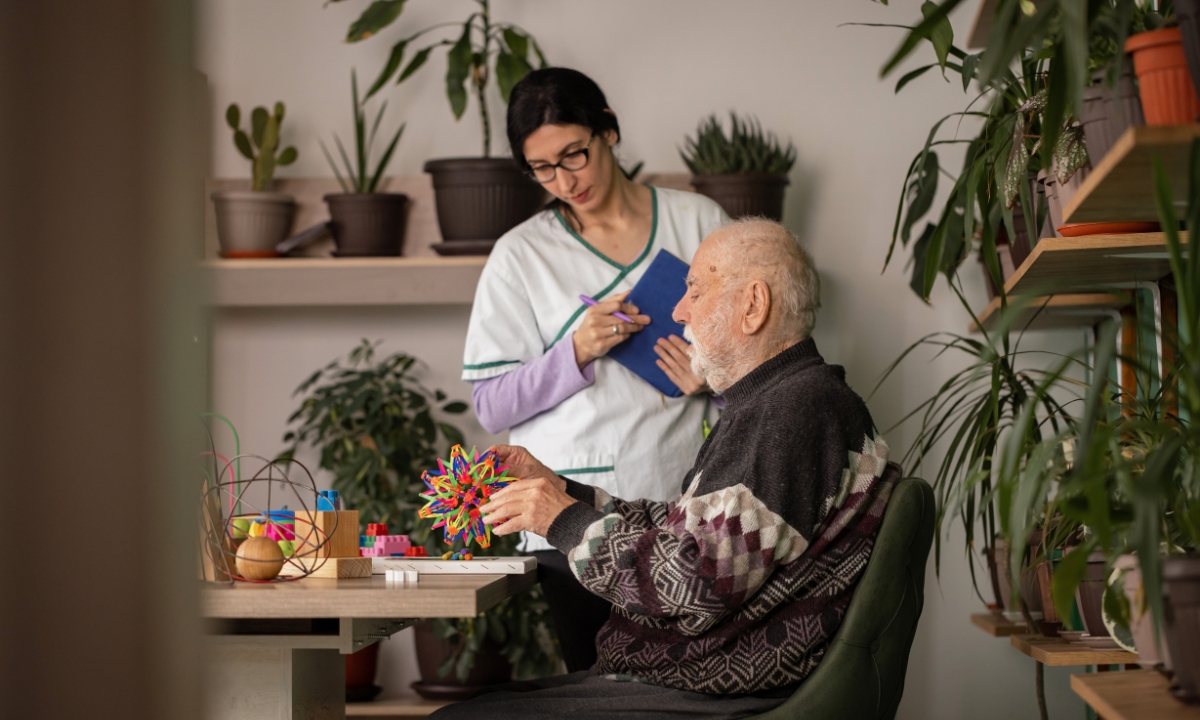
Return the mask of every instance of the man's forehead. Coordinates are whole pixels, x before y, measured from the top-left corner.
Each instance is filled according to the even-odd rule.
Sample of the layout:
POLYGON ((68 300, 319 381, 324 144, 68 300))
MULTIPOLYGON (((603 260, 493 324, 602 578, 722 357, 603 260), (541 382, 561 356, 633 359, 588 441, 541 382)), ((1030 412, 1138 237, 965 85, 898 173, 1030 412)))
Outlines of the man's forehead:
POLYGON ((688 276, 688 283, 693 284, 717 276, 719 272, 721 254, 719 233, 715 233, 700 246, 694 256, 688 276))

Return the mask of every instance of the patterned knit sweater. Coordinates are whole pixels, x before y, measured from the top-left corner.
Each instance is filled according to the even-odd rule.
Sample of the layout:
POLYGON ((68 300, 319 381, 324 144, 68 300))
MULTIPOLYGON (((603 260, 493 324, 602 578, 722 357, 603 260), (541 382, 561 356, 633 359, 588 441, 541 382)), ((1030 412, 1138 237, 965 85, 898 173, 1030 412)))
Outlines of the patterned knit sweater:
POLYGON ((597 488, 568 480, 568 493, 579 501, 562 512, 548 530, 548 540, 566 554, 581 584, 614 604, 612 615, 597 637, 599 672, 670 687, 715 694, 759 692, 794 685, 816 668, 844 615, 854 587, 868 561, 876 532, 900 468, 887 463, 887 445, 877 434, 864 402, 845 384, 843 368, 825 364, 811 338, 793 346, 755 369, 723 394, 728 404, 683 482, 683 494, 676 502, 623 501, 597 488))

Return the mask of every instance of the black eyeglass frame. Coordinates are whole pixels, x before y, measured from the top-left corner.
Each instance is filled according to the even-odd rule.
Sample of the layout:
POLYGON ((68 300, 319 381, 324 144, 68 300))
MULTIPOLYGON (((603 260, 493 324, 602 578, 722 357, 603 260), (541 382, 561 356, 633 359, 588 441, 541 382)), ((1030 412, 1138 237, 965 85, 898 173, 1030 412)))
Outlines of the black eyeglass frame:
POLYGON ((573 151, 563 156, 558 163, 541 165, 536 170, 544 170, 548 168, 553 170, 553 174, 547 179, 543 180, 537 177, 537 171, 527 164, 526 174, 540 184, 546 184, 554 181, 557 176, 557 170, 560 168, 569 172, 576 172, 585 169, 590 161, 590 146, 592 142, 597 137, 597 133, 593 132, 585 146, 579 150, 573 151), (578 155, 582 155, 584 159, 583 164, 575 168, 566 167, 563 163, 572 157, 578 155))

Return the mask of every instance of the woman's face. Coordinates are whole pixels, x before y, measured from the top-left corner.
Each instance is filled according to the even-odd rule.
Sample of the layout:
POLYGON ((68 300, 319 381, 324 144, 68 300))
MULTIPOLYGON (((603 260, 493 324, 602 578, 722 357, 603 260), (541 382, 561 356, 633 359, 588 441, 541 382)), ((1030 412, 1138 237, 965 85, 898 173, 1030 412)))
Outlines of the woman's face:
MULTIPOLYGON (((566 157, 587 149, 588 163, 581 169, 573 171, 558 167, 553 180, 542 184, 551 194, 575 208, 585 212, 601 205, 611 190, 613 181, 614 158, 610 147, 617 141, 617 132, 610 130, 595 134, 588 128, 578 125, 555 125, 548 124, 540 127, 526 138, 524 145, 525 160, 531 168, 559 163, 566 157)), ((566 163, 578 162, 581 158, 576 155, 566 163)))

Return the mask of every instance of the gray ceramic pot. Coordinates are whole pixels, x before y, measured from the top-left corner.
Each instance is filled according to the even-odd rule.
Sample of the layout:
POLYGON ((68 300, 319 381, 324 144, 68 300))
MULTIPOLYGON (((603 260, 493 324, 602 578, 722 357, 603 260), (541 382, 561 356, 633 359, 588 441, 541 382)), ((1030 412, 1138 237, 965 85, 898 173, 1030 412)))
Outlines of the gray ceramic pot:
POLYGON ((324 195, 331 214, 331 230, 337 244, 337 257, 400 256, 405 230, 405 208, 408 198, 403 194, 381 193, 341 193, 324 195))
POLYGON ((1178 694, 1191 702, 1200 701, 1200 556, 1168 557, 1163 564, 1163 576, 1166 593, 1165 616, 1166 624, 1165 633, 1179 689, 1178 694))
POLYGON ((1168 670, 1172 667, 1165 639, 1159 634, 1157 643, 1151 613, 1146 605, 1139 564, 1134 554, 1120 556, 1114 563, 1115 569, 1123 572, 1123 592, 1130 606, 1130 630, 1139 658, 1139 663, 1143 668, 1152 669, 1161 662, 1168 670))
POLYGON ((287 237, 291 228, 295 211, 295 202, 291 195, 269 192, 227 191, 213 193, 211 197, 215 207, 217 232, 222 256, 228 258, 261 258, 278 256, 276 246, 287 237))
POLYGON ((763 216, 781 222, 785 189, 790 181, 786 175, 756 172, 752 173, 713 175, 693 175, 691 182, 697 192, 716 201, 730 217, 763 216))
POLYGON ((426 161, 423 169, 432 176, 439 227, 444 241, 433 248, 442 255, 467 254, 487 254, 496 239, 534 214, 544 201, 545 193, 541 186, 526 175, 511 158, 452 158, 426 161))
POLYGON ((1085 91, 1081 121, 1085 136, 1090 163, 1093 167, 1097 166, 1115 143, 1129 127, 1146 125, 1140 98, 1135 82, 1132 68, 1127 65, 1115 88, 1110 88, 1106 82, 1104 73, 1097 73, 1093 76, 1092 83, 1085 91))

